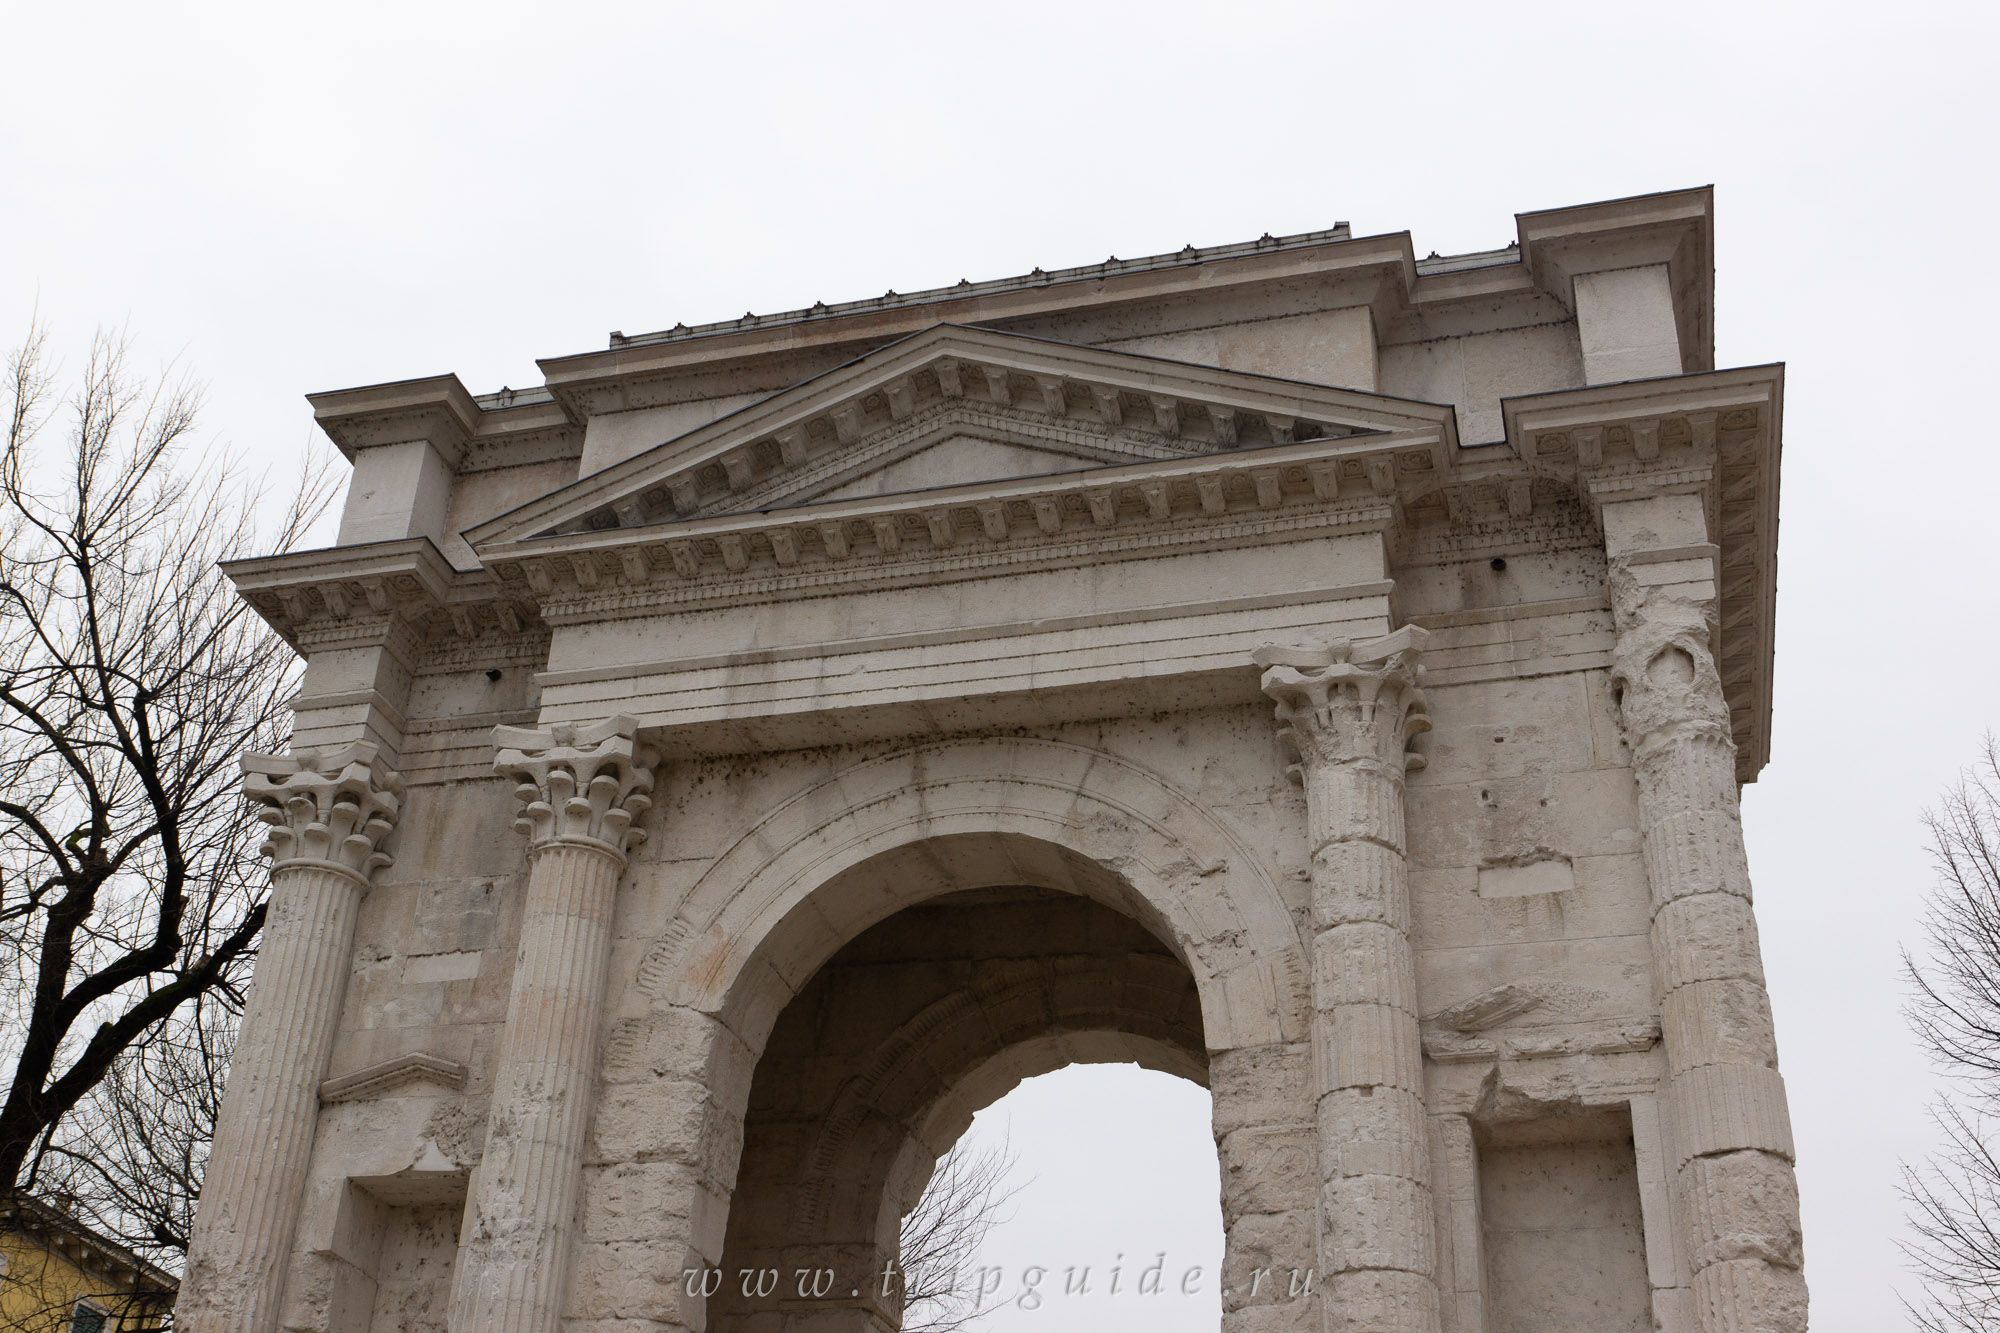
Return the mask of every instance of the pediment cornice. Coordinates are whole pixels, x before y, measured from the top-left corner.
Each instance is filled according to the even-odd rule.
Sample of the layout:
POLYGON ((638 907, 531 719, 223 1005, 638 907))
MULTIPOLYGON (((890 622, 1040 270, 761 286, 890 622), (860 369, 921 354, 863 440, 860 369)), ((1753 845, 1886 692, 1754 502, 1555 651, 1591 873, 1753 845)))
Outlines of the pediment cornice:
POLYGON ((323 1081, 318 1088, 319 1101, 324 1105, 377 1098, 413 1084, 429 1084, 441 1092, 455 1092, 463 1089, 468 1073, 467 1067, 461 1062, 425 1051, 415 1051, 323 1081))
POLYGON ((1083 468, 1127 458, 1166 458, 1309 440, 1374 435, 1398 440, 1441 439, 1456 445, 1454 413, 1447 407, 1120 352, 941 324, 797 386, 470 530, 466 538, 485 556, 510 543, 553 534, 641 527, 728 511, 808 503, 820 482, 889 438, 921 428, 924 420, 953 414, 967 423, 1000 421, 1025 440, 1040 435, 1054 451, 1070 453, 1083 468))
POLYGON ((1377 437, 1292 444, 746 514, 733 513, 641 528, 556 534, 507 545, 489 555, 503 586, 522 586, 552 624, 575 623, 656 608, 687 608, 899 586, 1294 537, 1314 529, 1389 531, 1395 527, 1400 492, 1426 487, 1457 460, 1436 435, 1389 445, 1377 437))

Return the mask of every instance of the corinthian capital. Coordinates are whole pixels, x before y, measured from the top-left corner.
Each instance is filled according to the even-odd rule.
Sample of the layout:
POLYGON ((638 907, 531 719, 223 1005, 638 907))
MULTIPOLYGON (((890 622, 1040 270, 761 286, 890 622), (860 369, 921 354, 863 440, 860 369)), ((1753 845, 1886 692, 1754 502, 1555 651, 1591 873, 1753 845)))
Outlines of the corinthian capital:
POLYGON ((1411 770, 1422 766, 1422 757, 1407 752, 1409 739, 1431 728, 1420 687, 1423 673, 1418 659, 1429 635, 1419 627, 1407 626, 1387 636, 1359 643, 1341 638, 1323 646, 1292 647, 1268 644, 1255 650, 1252 661, 1265 668, 1261 688, 1275 703, 1283 737, 1305 767, 1368 758, 1411 770))
POLYGON ((581 844, 605 851, 622 860, 646 835, 632 824, 650 805, 657 751, 636 741, 638 719, 623 714, 588 726, 560 724, 545 730, 503 726, 495 728, 496 772, 521 782, 515 793, 523 808, 513 827, 530 837, 530 851, 555 843, 581 844))
POLYGON ((1616 629, 1611 675, 1619 693, 1619 708, 1628 743, 1637 751, 1649 740, 1675 731, 1708 731, 1727 741, 1731 732, 1728 708, 1711 645, 1711 623, 1707 605, 1678 594, 1673 587, 1646 585, 1624 561, 1614 561, 1609 575, 1616 629))
POLYGON ((242 758, 245 796, 256 806, 257 817, 271 828, 261 852, 274 858, 275 868, 296 864, 316 864, 342 871, 365 884, 376 869, 393 863, 380 849, 397 822, 403 790, 402 778, 383 764, 373 742, 357 742, 332 751, 300 750, 287 755, 247 755, 242 758))

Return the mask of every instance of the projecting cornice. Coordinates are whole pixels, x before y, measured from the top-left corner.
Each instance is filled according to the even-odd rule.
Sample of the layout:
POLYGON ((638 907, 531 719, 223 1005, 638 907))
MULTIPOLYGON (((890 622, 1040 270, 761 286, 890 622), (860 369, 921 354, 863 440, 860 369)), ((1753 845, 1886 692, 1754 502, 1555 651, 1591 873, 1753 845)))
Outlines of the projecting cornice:
POLYGON ((1779 474, 1784 378, 1782 364, 1615 384, 1504 400, 1502 405, 1509 448, 1524 462, 1575 474, 1579 491, 1593 507, 1621 497, 1673 492, 1702 496, 1715 546, 1696 553, 1714 560, 1719 601, 1717 660, 1730 708, 1740 781, 1752 781, 1769 757, 1774 653, 1779 474))
POLYGON ((1692 374, 1713 369, 1713 188, 1705 187, 1517 215, 1521 260, 1537 285, 1573 309, 1573 279, 1584 274, 1658 264, 1668 266, 1684 369, 1692 374))
POLYGON ((483 665, 537 652, 546 636, 537 605, 519 586, 507 587, 488 570, 456 570, 426 537, 297 552, 224 563, 222 568, 248 603, 307 658, 319 651, 365 645, 387 647, 412 667, 439 657, 441 647, 458 644, 460 657, 477 656, 483 665))
POLYGON ((511 463, 524 461, 536 454, 574 454, 581 446, 583 429, 546 390, 507 391, 475 399, 454 374, 308 395, 318 425, 351 462, 362 448, 426 440, 454 470, 477 470, 476 453, 480 447, 509 446, 511 463))

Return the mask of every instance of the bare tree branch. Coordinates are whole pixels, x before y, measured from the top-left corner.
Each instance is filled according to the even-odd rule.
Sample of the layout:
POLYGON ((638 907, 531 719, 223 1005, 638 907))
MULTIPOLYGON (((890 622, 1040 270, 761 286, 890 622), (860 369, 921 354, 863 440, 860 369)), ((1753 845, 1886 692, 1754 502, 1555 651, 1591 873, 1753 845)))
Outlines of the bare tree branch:
POLYGON ((263 877, 250 854, 257 825, 242 814, 236 760, 245 751, 283 748, 295 658, 234 593, 216 566, 225 559, 295 546, 329 499, 329 470, 315 461, 292 499, 260 527, 260 491, 237 478, 228 459, 189 459, 202 393, 186 376, 136 377, 123 335, 98 334, 71 389, 59 396, 45 330, 37 324, 7 364, 7 435, 0 447, 0 975, 0 1146, 0 1199, 47 1185, 81 1200, 98 1228, 150 1259, 172 1260, 185 1243, 186 1217, 239 1001, 265 915, 263 877))
POLYGON ((962 1139, 939 1161, 919 1201, 901 1223, 900 1266, 903 1276, 903 1333, 952 1333, 969 1327, 979 1315, 972 1286, 965 1279, 965 1269, 994 1225, 1001 1221, 1005 1205, 1021 1187, 1010 1180, 1017 1160, 1007 1145, 975 1151, 962 1139))
POLYGON ((1927 1161, 1902 1169, 1912 1238, 1902 1246, 1924 1290, 1920 1299, 1906 1302, 1916 1327, 1933 1333, 1996 1333, 2000 1328, 2000 917, 2000 744, 1989 734, 1981 758, 1925 817, 1936 878, 1925 905, 1923 956, 1904 954, 1912 998, 1906 1010, 1911 1026, 1948 1081, 1931 1110, 1943 1144, 1927 1161))

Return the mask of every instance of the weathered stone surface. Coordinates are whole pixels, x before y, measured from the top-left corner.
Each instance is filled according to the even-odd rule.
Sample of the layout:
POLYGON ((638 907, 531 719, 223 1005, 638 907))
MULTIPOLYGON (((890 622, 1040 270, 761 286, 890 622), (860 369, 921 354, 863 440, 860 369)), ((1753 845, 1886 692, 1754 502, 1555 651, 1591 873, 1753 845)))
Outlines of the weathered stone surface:
POLYGON ((274 846, 273 910, 184 1289, 180 1323, 201 1333, 389 1329, 875 1333, 895 1324, 895 1300, 864 1283, 898 1257, 897 1225, 976 1112, 1025 1080, 1075 1062, 1132 1061, 1209 1087, 1225 1228, 1225 1331, 1803 1333, 1805 1309, 1790 1140, 1737 801, 1768 755, 1781 370, 1712 370, 1709 197, 1700 190, 1521 216, 1519 247, 1434 264, 1399 237, 1304 236, 649 336, 546 363, 544 388, 475 398, 449 377, 316 396, 315 410, 357 469, 339 547, 231 566, 244 595, 305 654, 292 757, 252 766, 274 846), (819 1295, 745 1293, 739 1270, 846 1274, 819 1295))

